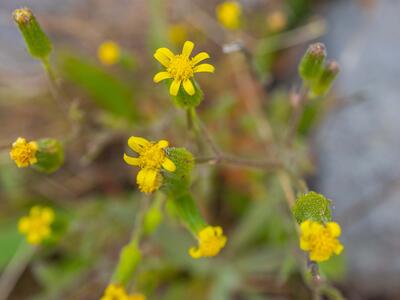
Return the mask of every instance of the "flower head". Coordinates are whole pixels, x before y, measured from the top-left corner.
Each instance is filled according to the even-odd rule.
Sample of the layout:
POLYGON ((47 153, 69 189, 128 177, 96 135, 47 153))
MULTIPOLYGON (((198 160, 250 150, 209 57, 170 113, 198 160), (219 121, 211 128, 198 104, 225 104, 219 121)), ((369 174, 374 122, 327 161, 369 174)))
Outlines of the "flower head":
POLYGON ((117 284, 109 284, 104 293, 104 294, 100 300, 146 300, 145 296, 141 294, 136 294, 128 295, 124 288, 121 285, 117 284))
POLYGON ((216 256, 226 244, 227 240, 226 236, 223 235, 223 231, 221 227, 217 226, 218 227, 207 226, 198 233, 197 237, 199 244, 198 248, 192 247, 189 251, 190 256, 194 258, 209 257, 216 256))
POLYGON ((204 72, 214 73, 214 67, 210 64, 204 64, 196 65, 205 59, 209 58, 209 54, 205 52, 201 52, 192 58, 190 56, 194 47, 194 42, 186 41, 183 46, 182 54, 174 55, 168 48, 160 48, 155 51, 154 58, 157 60, 166 68, 166 71, 159 72, 154 76, 153 80, 157 83, 163 80, 172 78, 173 80, 170 86, 170 90, 169 91, 172 96, 176 96, 178 93, 182 83, 183 87, 187 94, 191 95, 195 95, 195 88, 192 81, 193 73, 204 72))
POLYGON ((38 145, 36 141, 27 142, 25 138, 20 137, 12 144, 12 148, 10 152, 10 158, 15 161, 18 167, 28 167, 28 166, 36 163, 37 162, 36 153, 38 149, 38 145))
POLYGON ((160 187, 162 183, 162 177, 160 173, 161 168, 162 168, 170 172, 174 172, 176 168, 175 164, 167 156, 164 149, 167 148, 169 144, 167 140, 161 140, 158 142, 151 142, 143 138, 131 136, 128 140, 128 144, 131 149, 140 155, 137 157, 131 157, 124 153, 124 160, 128 165, 137 166, 141 168, 137 176, 137 182, 141 191, 145 193, 151 193, 160 187))
POLYGON ((98 58, 103 65, 111 65, 115 64, 119 61, 121 54, 120 48, 118 44, 112 41, 104 41, 98 48, 98 58))
POLYGON ((308 220, 301 223, 300 227, 301 229, 300 248, 305 251, 310 251, 310 260, 318 262, 326 261, 331 257, 333 253, 337 255, 341 253, 344 248, 343 246, 337 238, 341 235, 341 229, 339 225, 335 222, 329 222, 325 225, 312 221, 308 220))
POLYGON ((36 206, 32 207, 28 216, 25 216, 20 219, 18 225, 19 232, 26 235, 28 243, 33 245, 37 245, 41 243, 45 239, 49 237, 51 233, 51 225, 54 220, 54 211, 48 207, 36 206))
POLYGON ((216 10, 217 18, 221 25, 228 29, 233 30, 238 29, 240 26, 241 12, 242 12, 240 4, 236 1, 225 1, 217 6, 216 10))

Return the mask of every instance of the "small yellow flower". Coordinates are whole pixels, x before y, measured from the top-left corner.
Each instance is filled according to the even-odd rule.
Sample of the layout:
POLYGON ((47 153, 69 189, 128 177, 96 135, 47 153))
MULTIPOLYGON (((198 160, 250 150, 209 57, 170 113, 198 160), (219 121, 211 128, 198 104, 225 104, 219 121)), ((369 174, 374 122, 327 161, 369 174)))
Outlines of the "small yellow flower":
POLYGON ((12 144, 12 148, 10 152, 10 158, 15 161, 16 164, 19 168, 23 167, 27 167, 36 163, 37 161, 36 154, 38 149, 38 145, 36 141, 27 142, 25 138, 20 137, 12 144))
POLYGON ((189 251, 190 256, 194 258, 209 257, 216 256, 226 244, 227 240, 226 236, 223 235, 223 231, 221 227, 217 226, 217 227, 208 226, 198 232, 197 237, 199 244, 198 248, 192 247, 189 251))
POLYGON ((141 294, 136 294, 128 295, 124 288, 121 285, 117 284, 109 284, 104 293, 104 294, 100 300, 146 300, 145 296, 141 294))
POLYGON ((98 53, 97 51, 99 61, 104 65, 111 65, 115 64, 120 60, 121 52, 120 48, 118 44, 112 41, 104 41, 98 48, 98 53))
POLYGON ((217 6, 216 10, 217 18, 221 25, 228 29, 233 30, 237 29, 240 27, 242 10, 240 4, 236 1, 225 1, 217 6))
POLYGON ((28 216, 25 216, 20 219, 18 225, 18 229, 20 233, 25 234, 28 242, 33 245, 37 245, 41 243, 45 239, 49 237, 51 233, 51 225, 54 220, 54 211, 48 207, 35 206, 32 207, 28 216))
POLYGON ((174 24, 169 26, 168 30, 168 34, 169 40, 172 44, 177 45, 179 45, 183 43, 187 40, 188 36, 188 26, 182 23, 183 24, 174 24))
POLYGON ((303 222, 302 222, 300 226, 301 230, 300 247, 302 250, 310 252, 310 260, 318 262, 326 261, 331 257, 333 253, 337 255, 341 253, 344 248, 343 246, 337 238, 341 235, 341 229, 339 225, 335 222, 329 222, 325 225, 312 221, 308 220, 303 222))
POLYGON ((194 42, 186 41, 183 46, 182 54, 174 55, 168 48, 160 48, 155 51, 154 58, 157 60, 166 68, 166 71, 159 72, 154 76, 153 80, 157 83, 163 80, 173 78, 169 91, 172 96, 176 96, 182 83, 185 91, 190 95, 195 95, 195 89, 192 80, 191 80, 195 73, 202 72, 208 72, 213 73, 215 69, 211 64, 204 64, 196 65, 200 62, 210 57, 208 53, 202 52, 191 58, 189 57, 191 54, 194 47, 194 42))
POLYGON ((176 169, 175 163, 166 156, 165 149, 170 144, 165 140, 161 140, 158 142, 151 142, 143 138, 131 136, 128 140, 128 144, 131 149, 140 155, 137 157, 131 157, 124 153, 124 160, 127 164, 140 167, 141 169, 137 175, 137 183, 141 191, 145 193, 151 193, 160 187, 162 183, 162 177, 160 173, 161 168, 173 173, 176 169))

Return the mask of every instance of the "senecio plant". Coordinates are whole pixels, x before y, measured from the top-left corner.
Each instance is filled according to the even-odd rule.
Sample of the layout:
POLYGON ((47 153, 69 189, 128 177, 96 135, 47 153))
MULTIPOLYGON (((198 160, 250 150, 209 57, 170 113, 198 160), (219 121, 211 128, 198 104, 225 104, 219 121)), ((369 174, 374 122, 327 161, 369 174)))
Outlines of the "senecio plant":
MULTIPOLYGON (((127 138, 128 151, 121 156, 127 165, 137 168, 136 182, 139 190, 148 197, 157 194, 163 194, 169 199, 172 209, 184 226, 193 237, 194 244, 187 250, 187 255, 196 260, 211 260, 220 255, 224 255, 224 249, 229 247, 229 238, 220 225, 210 224, 197 205, 197 201, 191 190, 193 168, 202 161, 185 148, 172 146, 168 140, 153 141, 151 137, 140 137, 135 134, 127 138)), ((262 161, 249 161, 223 153, 214 144, 196 112, 204 97, 200 85, 195 78, 199 73, 216 73, 213 64, 203 62, 211 57, 206 51, 193 54, 194 43, 186 40, 182 46, 182 53, 176 54, 164 46, 155 51, 154 57, 160 65, 160 71, 154 75, 153 80, 156 84, 164 80, 166 86, 165 95, 169 95, 177 108, 187 112, 188 128, 201 143, 208 143, 216 156, 204 162, 214 163, 225 162, 245 166, 267 168, 267 164, 262 161)), ((288 204, 293 214, 294 226, 298 233, 299 248, 305 252, 313 278, 319 280, 318 263, 329 260, 333 255, 339 255, 345 248, 338 239, 341 233, 340 225, 332 220, 331 211, 331 201, 321 194, 309 190, 303 180, 299 177, 296 182, 299 183, 298 197, 293 201, 288 196, 288 204)), ((150 234, 163 218, 159 208, 156 204, 139 217, 130 240, 121 250, 118 262, 108 285, 105 289, 101 300, 144 300, 147 296, 135 290, 130 291, 132 281, 135 277, 138 267, 147 257, 141 248, 141 240, 146 234, 150 234)), ((317 42, 308 48, 299 65, 299 74, 302 80, 302 88, 296 95, 297 102, 294 108, 294 130, 298 125, 298 115, 302 106, 308 101, 327 94, 339 71, 338 64, 334 61, 326 61, 326 50, 323 44, 317 42)), ((11 146, 10 157, 20 169, 30 167, 39 172, 52 173, 62 167, 64 160, 64 141, 50 138, 41 138, 29 141, 19 136, 11 146)), ((13 16, 32 57, 42 62, 54 86, 58 88, 48 58, 53 48, 50 40, 41 28, 33 13, 27 7, 15 11, 13 16)), ((52 234, 52 225, 58 217, 53 208, 41 206, 33 206, 28 215, 21 218, 18 226, 20 233, 25 235, 28 243, 35 247, 45 244, 52 234)), ((235 1, 227 1, 216 7, 216 18, 225 30, 236 31, 241 27, 243 17, 240 4, 235 1)), ((103 65, 110 66, 121 61, 122 50, 118 44, 112 41, 105 41, 98 49, 98 58, 103 65)), ((297 177, 286 163, 284 157, 276 164, 279 168, 281 183, 284 189, 288 178, 297 177)), ((321 293, 317 286, 314 293, 321 293)))

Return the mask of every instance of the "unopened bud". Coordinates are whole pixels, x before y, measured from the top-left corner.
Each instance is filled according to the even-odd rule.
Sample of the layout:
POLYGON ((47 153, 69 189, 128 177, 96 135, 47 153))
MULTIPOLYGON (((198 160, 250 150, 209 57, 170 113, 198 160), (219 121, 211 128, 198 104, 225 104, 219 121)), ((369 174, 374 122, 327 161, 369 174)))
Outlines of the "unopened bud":
POLYGON ((46 34, 44 33, 32 12, 29 8, 23 8, 19 9, 16 9, 13 14, 13 17, 25 41, 28 50, 32 57, 46 61, 52 49, 52 45, 46 34))
POLYGON ((329 61, 322 71, 318 79, 314 82, 311 90, 312 94, 316 96, 320 96, 324 95, 328 93, 338 74, 340 69, 338 63, 335 61, 329 61))
POLYGON ((299 65, 299 72, 300 76, 304 81, 309 82, 317 79, 323 69, 326 56, 326 49, 324 44, 320 43, 316 43, 311 45, 310 45, 308 49, 302 59, 299 65))

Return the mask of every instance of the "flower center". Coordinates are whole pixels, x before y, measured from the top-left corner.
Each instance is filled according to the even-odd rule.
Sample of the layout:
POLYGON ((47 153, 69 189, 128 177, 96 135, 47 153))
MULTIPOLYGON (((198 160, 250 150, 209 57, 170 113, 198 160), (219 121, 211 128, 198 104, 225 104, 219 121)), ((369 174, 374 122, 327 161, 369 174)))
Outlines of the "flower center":
POLYGON ((30 159, 34 157, 36 151, 32 149, 29 145, 20 145, 22 146, 18 146, 12 150, 12 153, 13 159, 21 163, 22 164, 29 164, 30 159))
POLYGON ((165 159, 165 154, 164 150, 159 147, 155 144, 153 144, 147 148, 139 157, 140 161, 140 167, 143 168, 160 169, 165 159))
POLYGON ((171 61, 169 66, 167 70, 175 80, 179 80, 180 81, 188 79, 192 77, 194 72, 193 71, 193 67, 194 67, 193 63, 187 56, 181 55, 175 55, 173 59, 171 61))
POLYGON ((321 254, 330 254, 334 249, 336 245, 336 241, 329 233, 325 232, 317 236, 313 236, 311 239, 311 248, 321 254))

